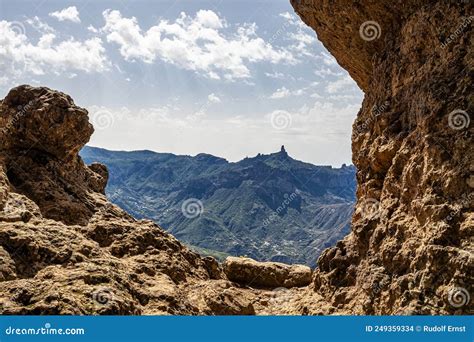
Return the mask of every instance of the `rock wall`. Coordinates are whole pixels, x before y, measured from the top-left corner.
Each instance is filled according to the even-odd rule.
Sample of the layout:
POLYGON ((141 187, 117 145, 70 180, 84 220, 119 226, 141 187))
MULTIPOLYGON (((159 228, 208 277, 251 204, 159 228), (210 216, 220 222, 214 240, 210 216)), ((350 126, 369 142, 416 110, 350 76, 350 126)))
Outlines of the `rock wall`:
POLYGON ((318 261, 319 267, 313 278, 312 292, 299 305, 300 313, 413 314, 435 314, 472 313, 473 279, 474 184, 473 103, 473 44, 472 24, 474 12, 471 1, 392 1, 292 0, 292 5, 305 23, 314 28, 320 40, 350 74, 366 94, 353 128, 353 161, 358 170, 357 177, 358 183, 356 212, 353 217, 351 234, 333 248, 326 250, 318 261))

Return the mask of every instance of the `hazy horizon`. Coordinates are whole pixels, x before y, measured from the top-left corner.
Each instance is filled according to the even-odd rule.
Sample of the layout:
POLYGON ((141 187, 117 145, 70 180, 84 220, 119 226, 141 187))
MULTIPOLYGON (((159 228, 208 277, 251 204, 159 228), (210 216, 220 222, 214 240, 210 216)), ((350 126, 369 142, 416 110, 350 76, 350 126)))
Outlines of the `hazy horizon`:
MULTIPOLYGON (((148 149, 138 149, 134 150, 120 149, 110 149, 99 146, 95 146, 90 144, 86 144, 85 147, 104 149, 111 152, 143 152, 145 151, 160 154, 172 154, 176 156, 184 156, 195 157, 200 154, 206 154, 223 159, 230 163, 236 163, 241 161, 246 158, 253 158, 259 155, 257 154, 267 155, 274 154, 280 152, 281 146, 273 151, 267 152, 257 152, 251 155, 248 155, 240 159, 233 160, 217 155, 210 153, 205 152, 201 152, 197 154, 179 154, 167 151, 159 151, 148 149)), ((347 166, 353 166, 352 161, 347 163, 343 163, 340 165, 331 165, 327 164, 315 163, 309 161, 296 158, 294 156, 285 146, 285 149, 287 153, 292 159, 306 163, 312 164, 316 166, 331 166, 334 168, 340 168, 344 164, 347 166)))

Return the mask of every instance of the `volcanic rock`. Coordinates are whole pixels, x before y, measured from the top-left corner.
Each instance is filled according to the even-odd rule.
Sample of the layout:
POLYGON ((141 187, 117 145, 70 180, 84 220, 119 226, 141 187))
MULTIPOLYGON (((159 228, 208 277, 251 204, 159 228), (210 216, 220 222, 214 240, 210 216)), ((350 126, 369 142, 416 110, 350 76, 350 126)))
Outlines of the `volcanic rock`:
POLYGON ((467 1, 369 1, 365 2, 292 0, 292 5, 305 23, 314 28, 320 40, 365 92, 365 97, 353 127, 352 146, 358 181, 357 202, 350 235, 323 253, 319 259, 312 286, 315 295, 324 297, 331 305, 322 307, 311 295, 299 304, 301 312, 313 314, 335 313, 366 314, 435 314, 472 313, 473 278, 474 270, 473 244, 474 220, 472 186, 474 152, 472 115, 474 111, 472 78, 474 65, 472 24, 473 4, 467 1))
POLYGON ((286 288, 308 286, 311 281, 312 271, 308 266, 300 265, 291 265, 275 262, 258 262, 250 258, 238 257, 227 257, 224 264, 224 271, 229 280, 236 282, 243 285, 269 288, 288 287, 286 288))

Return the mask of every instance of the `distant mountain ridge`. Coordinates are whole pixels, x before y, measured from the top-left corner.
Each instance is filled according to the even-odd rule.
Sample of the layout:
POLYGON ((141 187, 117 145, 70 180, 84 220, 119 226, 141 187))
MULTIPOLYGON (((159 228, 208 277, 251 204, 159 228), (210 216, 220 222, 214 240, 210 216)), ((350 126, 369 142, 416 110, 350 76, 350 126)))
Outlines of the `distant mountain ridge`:
POLYGON ((327 166, 317 166, 292 159, 283 147, 279 152, 267 155, 262 154, 233 163, 221 158, 206 154, 199 154, 195 157, 145 151, 112 151, 86 146, 80 153, 86 163, 99 162, 108 166, 110 177, 106 191, 110 200, 138 218, 152 219, 179 239, 203 253, 222 257, 226 255, 246 255, 259 260, 270 260, 291 263, 303 263, 314 266, 318 256, 323 249, 331 245, 348 233, 355 197, 355 167, 343 165, 340 169, 327 166))

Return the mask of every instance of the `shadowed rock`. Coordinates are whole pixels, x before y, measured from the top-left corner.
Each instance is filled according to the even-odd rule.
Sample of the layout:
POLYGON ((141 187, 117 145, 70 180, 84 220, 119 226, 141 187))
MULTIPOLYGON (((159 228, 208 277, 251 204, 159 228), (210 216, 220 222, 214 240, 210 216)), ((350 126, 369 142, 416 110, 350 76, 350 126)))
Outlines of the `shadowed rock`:
POLYGON ((428 314, 469 313, 472 308, 474 261, 473 255, 474 211, 473 180, 474 162, 472 79, 474 68, 472 17, 474 6, 470 1, 434 1, 422 0, 394 1, 292 0, 292 5, 305 23, 314 28, 322 42, 365 92, 365 97, 353 127, 352 141, 353 161, 357 169, 358 184, 356 209, 352 218, 352 233, 320 256, 312 287, 315 293, 300 303, 300 312, 318 314, 332 313, 369 314, 428 314), (330 301, 330 306, 320 305, 316 296, 321 296, 330 301), (452 302, 455 297, 464 301, 452 302))
POLYGON ((88 141, 94 130, 88 119, 87 111, 75 105, 71 97, 61 92, 53 91, 44 87, 33 87, 24 85, 12 89, 1 103, 1 127, 0 140, 2 144, 2 150, 22 151, 26 152, 33 149, 62 160, 76 155, 79 151, 88 141))

